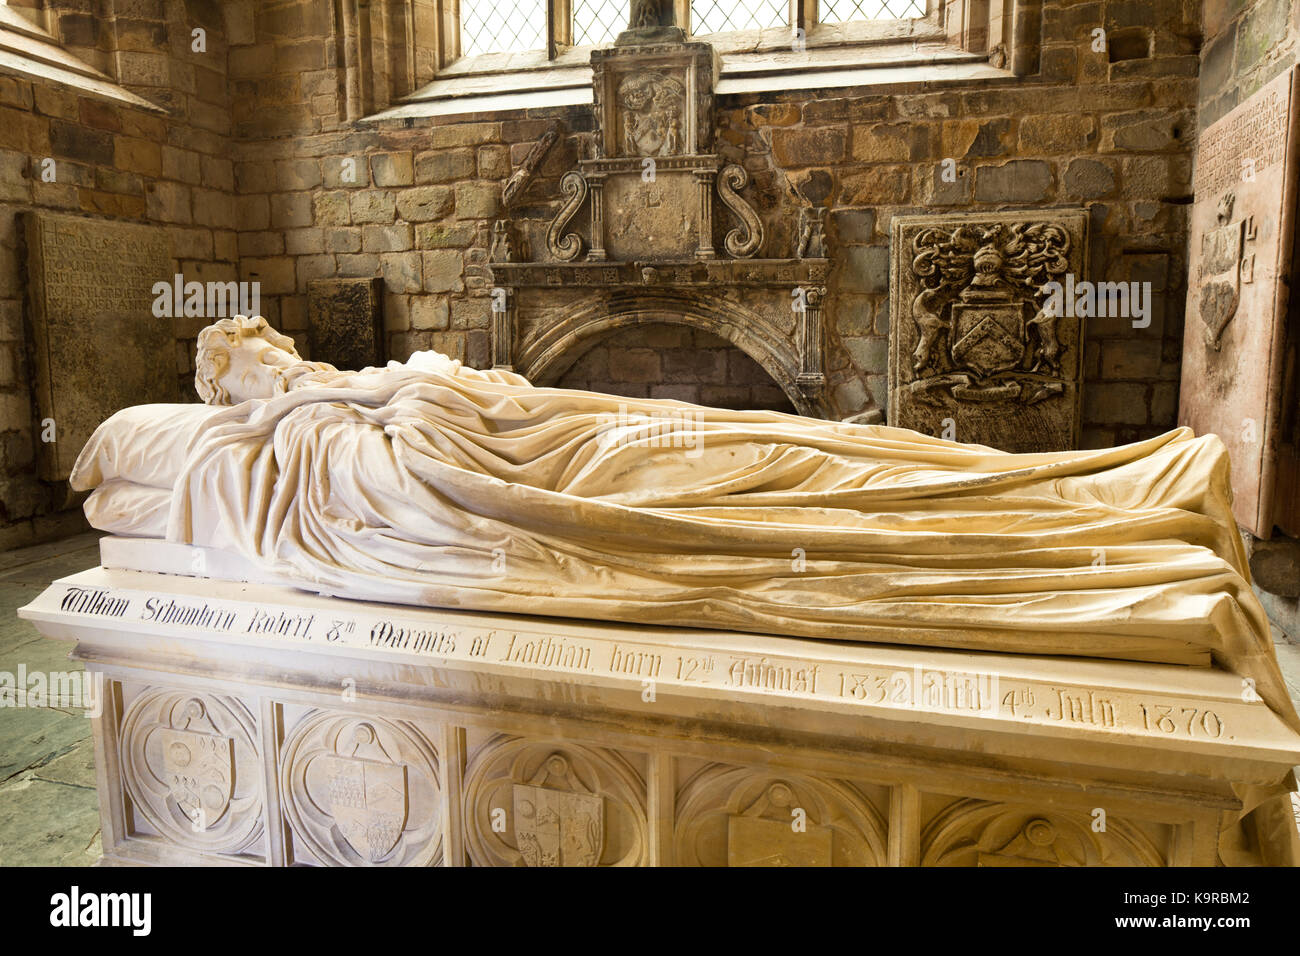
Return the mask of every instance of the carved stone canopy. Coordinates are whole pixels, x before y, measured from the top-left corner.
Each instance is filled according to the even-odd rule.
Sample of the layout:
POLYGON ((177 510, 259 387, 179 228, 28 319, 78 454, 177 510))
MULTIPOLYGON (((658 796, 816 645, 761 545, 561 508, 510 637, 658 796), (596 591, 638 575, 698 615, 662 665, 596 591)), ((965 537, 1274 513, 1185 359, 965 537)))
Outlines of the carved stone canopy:
POLYGON ((560 179, 561 205, 547 228, 541 260, 522 262, 510 237, 512 222, 498 223, 491 264, 494 284, 493 361, 499 367, 513 368, 534 379, 576 359, 557 360, 556 348, 573 350, 584 343, 584 329, 576 325, 593 304, 632 323, 656 315, 719 332, 760 362, 802 413, 829 418, 837 413, 823 394, 823 301, 828 271, 819 217, 807 210, 800 215, 799 241, 790 258, 761 258, 765 237, 762 221, 743 194, 749 178, 743 166, 725 163, 714 150, 714 86, 718 72, 717 54, 709 43, 664 42, 665 31, 680 30, 653 13, 671 2, 633 4, 633 25, 613 47, 592 51, 594 119, 593 153, 560 179), (718 324, 704 319, 712 307, 731 316, 718 324))

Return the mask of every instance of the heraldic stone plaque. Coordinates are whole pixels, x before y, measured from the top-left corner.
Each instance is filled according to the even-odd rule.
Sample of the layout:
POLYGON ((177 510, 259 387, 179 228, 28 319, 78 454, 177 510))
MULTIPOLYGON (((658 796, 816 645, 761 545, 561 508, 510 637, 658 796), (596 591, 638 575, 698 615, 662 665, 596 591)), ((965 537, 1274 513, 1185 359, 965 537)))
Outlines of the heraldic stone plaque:
POLYGON ((1014 453, 1071 449, 1078 444, 1082 337, 1081 320, 1046 291, 1052 282, 1067 286, 1085 278, 1087 214, 1080 210, 1046 210, 972 216, 905 216, 892 219, 889 424, 963 442, 987 445, 1014 453))
POLYGON ((1293 452, 1282 454, 1284 339, 1296 193, 1297 132, 1296 103, 1297 68, 1291 68, 1203 132, 1196 153, 1190 233, 1188 297, 1185 322, 1179 422, 1200 433, 1213 432, 1223 440, 1230 454, 1235 517, 1241 525, 1262 538, 1270 536, 1274 523, 1300 534, 1300 503, 1275 496, 1275 488, 1297 470, 1293 452))
POLYGON ((55 440, 39 442, 41 479, 65 480, 81 449, 100 422, 124 406, 179 401, 173 320, 154 316, 154 283, 171 280, 174 272, 165 231, 151 226, 37 212, 26 215, 28 300, 33 333, 34 376, 40 417, 35 430, 55 440))

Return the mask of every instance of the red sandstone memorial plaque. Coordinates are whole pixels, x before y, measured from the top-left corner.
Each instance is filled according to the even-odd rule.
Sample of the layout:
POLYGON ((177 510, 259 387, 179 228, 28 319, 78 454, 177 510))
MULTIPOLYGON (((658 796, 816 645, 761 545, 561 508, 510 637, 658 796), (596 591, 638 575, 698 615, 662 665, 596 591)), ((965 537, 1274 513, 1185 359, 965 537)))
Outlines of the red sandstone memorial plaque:
POLYGON ((1275 524, 1292 533, 1300 532, 1300 503, 1279 489, 1295 485, 1296 447, 1284 438, 1284 366, 1289 280, 1293 250, 1297 150, 1296 91, 1298 72, 1292 67, 1204 131, 1197 147, 1194 181, 1195 198, 1190 226, 1188 297, 1185 324, 1179 422, 1201 433, 1216 433, 1230 450, 1235 515, 1239 524, 1259 537, 1270 537, 1275 524))

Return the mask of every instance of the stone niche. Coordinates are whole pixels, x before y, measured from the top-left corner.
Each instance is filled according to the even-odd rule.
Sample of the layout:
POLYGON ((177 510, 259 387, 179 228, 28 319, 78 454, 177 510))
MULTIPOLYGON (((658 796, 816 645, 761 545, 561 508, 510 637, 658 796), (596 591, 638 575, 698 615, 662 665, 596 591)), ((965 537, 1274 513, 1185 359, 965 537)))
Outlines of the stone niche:
POLYGON ((1083 327, 1066 302, 1054 305, 1043 287, 1054 281, 1061 283, 1064 298, 1087 274, 1087 214, 1081 210, 1045 210, 982 215, 903 216, 892 220, 889 387, 889 424, 963 442, 981 444, 1016 453, 1073 449, 1079 442, 1083 327))
MULTIPOLYGON (((843 407, 836 394, 867 396, 867 389, 828 389, 825 368, 851 368, 841 346, 824 336, 826 282, 829 271, 817 210, 802 210, 797 244, 785 258, 765 258, 763 223, 743 194, 749 177, 741 165, 725 164, 714 151, 713 90, 719 66, 712 45, 679 41, 666 29, 627 31, 613 47, 592 52, 595 122, 593 153, 560 179, 561 204, 536 251, 523 248, 517 224, 506 218, 495 223, 490 261, 494 284, 491 340, 494 366, 513 369, 539 384, 553 384, 588 347, 621 327, 656 323, 685 324, 720 336, 755 358, 803 415, 839 419, 873 412, 874 402, 858 399, 859 407, 843 407)), ((506 208, 540 158, 529 156, 506 185, 506 208)))

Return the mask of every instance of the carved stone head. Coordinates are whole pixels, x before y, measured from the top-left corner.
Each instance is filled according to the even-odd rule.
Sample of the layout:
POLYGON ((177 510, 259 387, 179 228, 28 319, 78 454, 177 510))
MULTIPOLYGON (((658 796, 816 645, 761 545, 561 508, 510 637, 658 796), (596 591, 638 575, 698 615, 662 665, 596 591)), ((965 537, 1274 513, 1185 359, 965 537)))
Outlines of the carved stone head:
POLYGON ((196 371, 195 382, 197 392, 204 402, 211 405, 234 405, 253 398, 271 398, 288 390, 283 371, 302 362, 291 338, 273 330, 262 316, 236 316, 220 320, 202 330, 197 339, 196 371))

